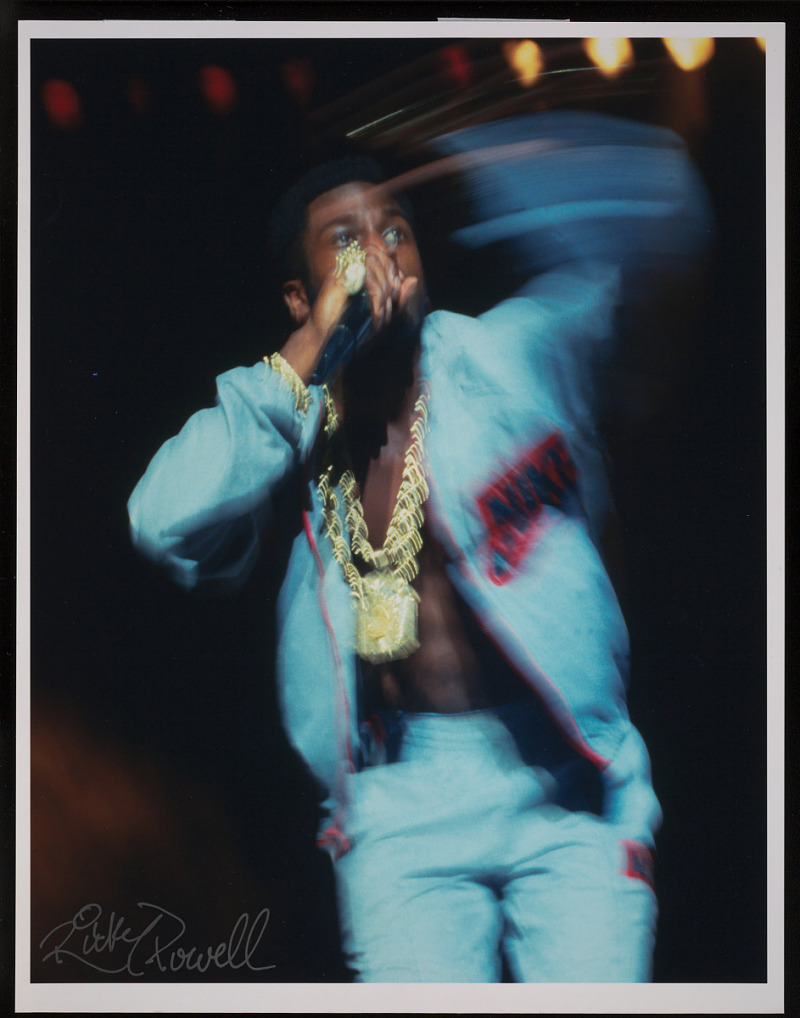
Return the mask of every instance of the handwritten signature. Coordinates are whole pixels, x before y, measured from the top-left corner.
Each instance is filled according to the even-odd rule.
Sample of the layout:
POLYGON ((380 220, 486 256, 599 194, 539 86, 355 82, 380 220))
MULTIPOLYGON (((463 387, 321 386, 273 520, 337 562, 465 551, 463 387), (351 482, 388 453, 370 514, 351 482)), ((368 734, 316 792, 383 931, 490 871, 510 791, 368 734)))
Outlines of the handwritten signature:
POLYGON ((39 947, 48 949, 42 960, 54 959, 60 965, 65 958, 74 958, 89 968, 102 973, 142 976, 148 966, 156 966, 161 973, 184 971, 204 973, 210 968, 248 969, 255 972, 270 970, 275 965, 255 965, 253 960, 269 921, 270 911, 265 907, 251 921, 248 912, 240 915, 227 939, 214 946, 202 948, 180 944, 186 930, 185 922, 166 908, 140 901, 136 907, 141 910, 142 925, 133 923, 112 911, 106 915, 99 904, 93 903, 82 906, 71 919, 55 927, 41 941, 39 947))

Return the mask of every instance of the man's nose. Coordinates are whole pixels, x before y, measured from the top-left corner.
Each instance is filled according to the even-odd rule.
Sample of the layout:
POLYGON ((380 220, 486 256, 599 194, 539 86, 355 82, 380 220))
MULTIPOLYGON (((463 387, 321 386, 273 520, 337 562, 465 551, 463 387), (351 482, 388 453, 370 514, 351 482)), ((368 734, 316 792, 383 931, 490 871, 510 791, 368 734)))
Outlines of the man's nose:
POLYGON ((394 257, 396 253, 395 247, 389 243, 383 232, 376 228, 368 228, 365 233, 362 243, 366 248, 373 245, 391 257, 394 257))

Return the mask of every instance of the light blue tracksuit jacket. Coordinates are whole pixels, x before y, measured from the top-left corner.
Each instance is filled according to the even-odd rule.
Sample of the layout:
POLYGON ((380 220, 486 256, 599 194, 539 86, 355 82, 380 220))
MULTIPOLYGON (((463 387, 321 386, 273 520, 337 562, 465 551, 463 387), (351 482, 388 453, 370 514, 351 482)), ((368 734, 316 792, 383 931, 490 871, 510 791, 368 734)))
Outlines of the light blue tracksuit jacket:
MULTIPOLYGON (((604 117, 551 113, 457 132, 436 142, 441 155, 530 140, 538 143, 509 163, 498 158, 468 173, 476 219, 460 239, 470 245, 504 241, 520 266, 536 274, 525 290, 476 319, 441 311, 428 315, 422 329, 422 374, 431 392, 425 467, 430 486, 426 523, 446 552, 448 575, 492 640, 541 700, 571 744, 600 768, 606 791, 604 813, 629 838, 650 844, 661 813, 651 785, 646 749, 625 708, 629 653, 626 627, 597 547, 609 501, 601 440, 596 430, 596 370, 613 348, 616 311, 622 301, 639 300, 660 268, 690 263, 709 232, 704 192, 678 139, 666 131, 604 117)), ((323 415, 321 392, 312 388, 310 409, 301 415, 287 385, 263 363, 221 374, 215 407, 202 410, 159 450, 129 501, 133 542, 189 588, 211 578, 244 579, 259 552, 259 532, 285 482, 300 472, 307 490, 305 506, 286 540, 293 542, 278 604, 277 679, 286 734, 322 787, 325 809, 319 838, 336 854, 347 848, 348 781, 370 755, 362 740, 353 597, 332 551, 316 486, 315 461, 323 415)))

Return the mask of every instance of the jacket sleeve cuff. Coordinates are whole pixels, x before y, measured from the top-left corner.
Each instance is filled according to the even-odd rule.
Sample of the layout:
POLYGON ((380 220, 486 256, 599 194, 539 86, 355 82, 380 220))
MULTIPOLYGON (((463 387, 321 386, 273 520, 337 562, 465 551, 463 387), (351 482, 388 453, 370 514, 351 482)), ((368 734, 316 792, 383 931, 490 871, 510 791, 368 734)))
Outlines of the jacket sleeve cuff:
POLYGON ((294 369, 282 356, 278 351, 263 358, 264 362, 271 371, 275 373, 281 385, 290 391, 295 401, 295 409, 301 416, 306 417, 311 401, 311 396, 308 388, 294 369))

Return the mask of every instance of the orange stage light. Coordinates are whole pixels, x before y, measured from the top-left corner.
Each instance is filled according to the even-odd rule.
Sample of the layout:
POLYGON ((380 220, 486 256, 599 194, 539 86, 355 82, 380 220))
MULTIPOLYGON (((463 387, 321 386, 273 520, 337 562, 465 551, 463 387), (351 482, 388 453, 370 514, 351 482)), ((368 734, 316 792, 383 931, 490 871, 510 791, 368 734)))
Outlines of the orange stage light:
POLYGON ((715 50, 713 38, 677 38, 671 39, 663 38, 663 44, 676 64, 683 70, 693 70, 703 65, 711 59, 715 50))
POLYGON ((633 51, 630 41, 626 38, 596 38, 584 40, 584 50, 603 75, 610 78, 618 75, 624 66, 633 62, 633 51))
POLYGON ((529 87, 534 84, 544 66, 544 61, 541 49, 533 40, 514 41, 510 40, 503 44, 503 52, 511 68, 515 73, 519 82, 525 87, 529 87))

